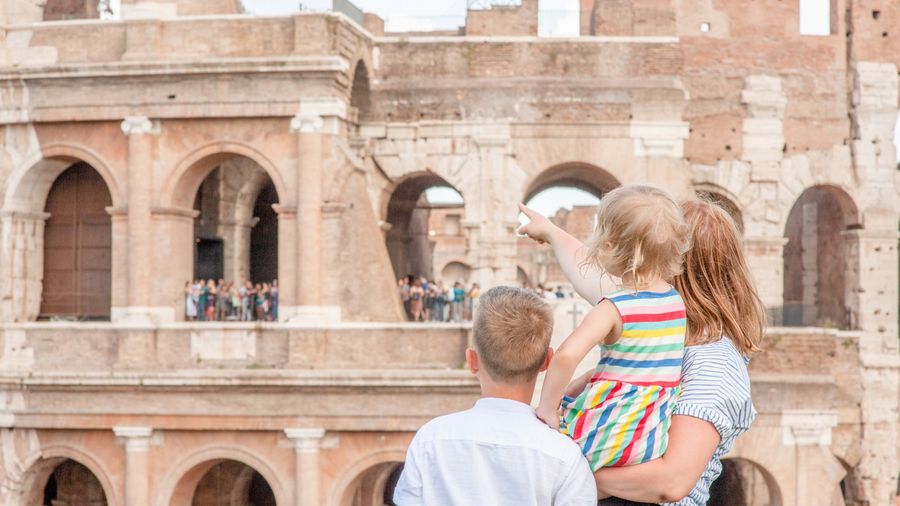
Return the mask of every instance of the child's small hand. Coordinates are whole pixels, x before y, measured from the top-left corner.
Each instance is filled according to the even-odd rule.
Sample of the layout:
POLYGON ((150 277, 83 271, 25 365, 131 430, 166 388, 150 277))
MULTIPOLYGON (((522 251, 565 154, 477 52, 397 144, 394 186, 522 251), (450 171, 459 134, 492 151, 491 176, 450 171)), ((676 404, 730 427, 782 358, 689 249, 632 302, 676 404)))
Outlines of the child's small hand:
POLYGON ((593 370, 587 374, 584 374, 576 378, 567 386, 565 394, 567 397, 574 398, 578 397, 584 390, 588 383, 593 372, 593 370))
POLYGON ((559 430, 559 415, 557 410, 548 411, 538 408, 535 413, 537 417, 551 428, 555 430, 559 430))
POLYGON ((517 229, 516 233, 525 235, 539 243, 544 243, 549 242, 552 231, 555 226, 549 219, 520 203, 518 206, 520 211, 529 219, 529 223, 521 226, 517 229))

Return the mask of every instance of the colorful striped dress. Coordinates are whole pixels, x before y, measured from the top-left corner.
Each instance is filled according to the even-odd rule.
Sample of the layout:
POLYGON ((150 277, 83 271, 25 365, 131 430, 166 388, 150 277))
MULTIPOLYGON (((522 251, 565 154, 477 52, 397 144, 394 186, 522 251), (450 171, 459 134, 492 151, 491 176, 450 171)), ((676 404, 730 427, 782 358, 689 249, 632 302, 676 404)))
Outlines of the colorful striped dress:
POLYGON ((668 429, 679 392, 686 326, 685 305, 675 288, 665 293, 617 291, 606 298, 617 307, 623 322, 623 331, 617 342, 611 345, 601 345, 601 359, 594 374, 582 393, 575 398, 564 397, 560 431, 579 443, 594 472, 602 467, 634 465, 660 457, 666 450, 668 429))

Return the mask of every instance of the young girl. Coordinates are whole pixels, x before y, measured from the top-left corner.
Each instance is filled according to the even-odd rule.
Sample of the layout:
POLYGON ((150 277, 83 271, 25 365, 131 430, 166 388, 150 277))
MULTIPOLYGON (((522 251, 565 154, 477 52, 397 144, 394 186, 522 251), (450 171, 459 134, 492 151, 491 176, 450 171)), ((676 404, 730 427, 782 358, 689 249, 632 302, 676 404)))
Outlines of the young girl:
POLYGON ((669 283, 681 270, 683 256, 688 248, 687 229, 680 207, 666 192, 647 186, 620 187, 603 197, 598 209, 595 236, 585 262, 621 279, 622 290, 610 294, 601 301, 558 349, 547 372, 537 413, 542 420, 574 439, 581 447, 594 472, 603 467, 632 465, 658 458, 666 451, 668 429, 678 393, 686 328, 685 307, 680 295, 669 283), (575 368, 594 346, 600 345, 602 356, 590 381, 576 398, 562 398, 575 368), (562 399, 562 419, 557 415, 562 399))
MULTIPOLYGON (((728 213, 712 202, 688 201, 681 205, 689 230, 691 248, 685 256, 683 271, 673 283, 685 301, 688 324, 680 394, 671 422, 667 452, 661 458, 635 466, 602 468, 594 474, 601 496, 609 495, 621 498, 602 501, 602 505, 619 506, 653 503, 676 503, 680 506, 702 506, 710 499, 710 486, 722 471, 721 458, 730 451, 737 437, 748 430, 755 417, 746 362, 748 357, 759 350, 759 344, 765 332, 765 311, 753 283, 736 226, 728 213)), ((590 302, 602 298, 599 272, 581 267, 586 249, 582 243, 540 215, 522 206, 522 211, 532 220, 521 231, 534 239, 551 245, 563 271, 578 293, 590 302)), ((590 378, 589 373, 573 381, 567 391, 574 395, 583 390, 590 378)))

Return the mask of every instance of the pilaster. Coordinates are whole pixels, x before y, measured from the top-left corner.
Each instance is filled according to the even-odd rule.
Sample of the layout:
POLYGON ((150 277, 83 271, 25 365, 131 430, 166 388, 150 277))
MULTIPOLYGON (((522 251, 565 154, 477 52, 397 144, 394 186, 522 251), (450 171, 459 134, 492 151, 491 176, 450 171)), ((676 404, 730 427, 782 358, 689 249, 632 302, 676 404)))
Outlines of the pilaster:
POLYGON ((321 472, 320 452, 323 439, 325 435, 325 430, 321 428, 284 428, 285 434, 290 441, 295 451, 294 506, 318 506, 322 504, 320 488, 321 472))

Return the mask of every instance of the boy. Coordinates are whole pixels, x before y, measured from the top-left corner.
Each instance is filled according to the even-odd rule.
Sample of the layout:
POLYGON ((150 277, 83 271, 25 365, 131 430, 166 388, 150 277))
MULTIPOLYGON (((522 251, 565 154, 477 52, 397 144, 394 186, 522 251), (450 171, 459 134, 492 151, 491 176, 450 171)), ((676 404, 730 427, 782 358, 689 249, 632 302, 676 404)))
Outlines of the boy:
POLYGON ((579 448, 572 440, 549 428, 538 419, 530 405, 538 372, 546 369, 553 354, 549 346, 553 320, 549 306, 528 290, 509 287, 495 287, 482 294, 473 326, 474 348, 466 351, 467 366, 480 382, 482 395, 472 409, 434 419, 420 429, 409 447, 404 469, 394 494, 394 502, 400 506, 422 505, 435 506, 511 505, 520 506, 597 506, 596 483, 579 448))

